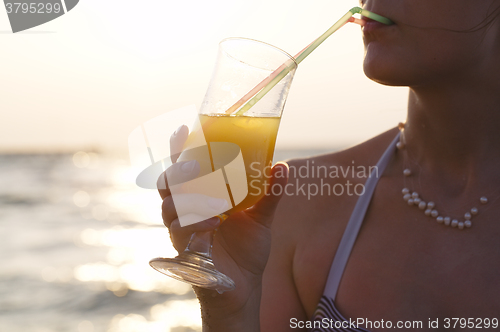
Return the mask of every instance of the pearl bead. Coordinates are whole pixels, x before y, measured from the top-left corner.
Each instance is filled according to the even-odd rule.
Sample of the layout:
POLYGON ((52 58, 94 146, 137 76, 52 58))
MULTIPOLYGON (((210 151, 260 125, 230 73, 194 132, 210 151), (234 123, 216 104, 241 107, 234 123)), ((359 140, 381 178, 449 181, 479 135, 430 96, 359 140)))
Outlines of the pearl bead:
POLYGON ((426 216, 430 216, 432 211, 431 209, 426 209, 424 213, 426 216))
POLYGON ((403 190, 402 188, 402 194, 404 195, 409 194, 410 190, 408 188, 404 188, 403 190))
POLYGON ((460 229, 464 229, 464 222, 458 222, 458 228, 460 229))
POLYGON ((418 198, 419 196, 420 195, 416 192, 413 192, 412 194, 412 198, 418 198))
POLYGON ((414 198, 413 200, 415 205, 420 205, 418 204, 422 201, 421 200, 420 198, 414 198))
POLYGON ((409 204, 407 205, 411 205, 410 206, 414 204, 414 201, 411 197, 410 199, 408 199, 407 203, 409 204))
POLYGON ((404 200, 407 201, 411 198, 411 196, 408 192, 408 194, 405 194, 403 197, 404 200))
POLYGON ((470 215, 472 214, 468 212, 464 214, 464 218, 467 220, 470 220, 472 216, 470 215))
POLYGON ((483 197, 480 198, 480 202, 483 204, 484 204, 488 203, 488 199, 487 198, 483 196, 483 197))
POLYGON ((473 215, 477 215, 478 213, 478 209, 474 207, 474 208, 471 209, 471 214, 473 215))
POLYGON ((439 223, 443 223, 444 219, 442 216, 438 216, 436 219, 437 222, 439 223))
POLYGON ((401 141, 396 144, 397 149, 401 150, 402 149, 405 147, 404 143, 402 143, 401 141))
POLYGON ((470 228, 472 226, 472 222, 470 220, 466 220, 464 223, 465 227, 470 228))
POLYGON ((424 210, 426 207, 426 203, 424 201, 420 201, 418 205, 419 209, 424 210))
POLYGON ((435 203, 431 201, 432 202, 428 202, 427 204, 427 208, 432 209, 435 207, 435 203))
POLYGON ((458 220, 454 219, 453 219, 451 223, 452 228, 453 227, 457 227, 458 223, 458 220))
POLYGON ((435 218, 435 216, 436 218, 439 214, 437 210, 432 210, 431 212, 431 216, 435 218))
POLYGON ((444 223, 446 226, 450 225, 451 221, 451 218, 449 217, 445 217, 444 219, 444 223))
POLYGON ((409 169, 405 169, 403 172, 404 175, 406 176, 410 176, 411 174, 411 170, 409 169))

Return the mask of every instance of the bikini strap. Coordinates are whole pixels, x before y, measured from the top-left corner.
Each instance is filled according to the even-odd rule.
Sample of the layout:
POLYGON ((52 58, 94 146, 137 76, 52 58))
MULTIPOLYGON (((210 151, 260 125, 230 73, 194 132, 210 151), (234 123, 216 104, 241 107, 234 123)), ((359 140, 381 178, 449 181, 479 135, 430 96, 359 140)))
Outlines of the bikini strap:
POLYGON ((358 199, 347 225, 336 253, 329 273, 323 295, 335 300, 342 276, 366 213, 377 184, 385 169, 395 152, 396 144, 399 140, 400 133, 397 134, 376 165, 377 172, 373 173, 371 171, 365 185, 365 191, 358 199))

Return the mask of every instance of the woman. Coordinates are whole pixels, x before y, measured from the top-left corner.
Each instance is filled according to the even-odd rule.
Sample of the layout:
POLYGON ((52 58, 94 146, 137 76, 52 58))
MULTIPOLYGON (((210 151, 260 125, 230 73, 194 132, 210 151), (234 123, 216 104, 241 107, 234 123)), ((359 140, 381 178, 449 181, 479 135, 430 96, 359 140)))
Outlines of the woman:
MULTIPOLYGON (((335 321, 365 319, 357 328, 384 330, 390 327, 380 323, 390 321, 394 329, 398 322, 422 322, 407 328, 422 330, 454 329, 452 318, 474 318, 473 324, 464 328, 479 328, 477 318, 499 318, 500 308, 500 244, 500 224, 497 217, 500 213, 500 130, 500 35, 500 0, 367 0, 362 5, 368 10, 390 18, 396 24, 384 27, 371 22, 365 26, 363 34, 366 51, 363 68, 369 78, 382 84, 409 87, 409 100, 406 124, 343 152, 290 162, 289 183, 341 185, 345 187, 366 184, 368 210, 364 212, 356 194, 324 195, 311 199, 299 194, 276 196, 271 193, 249 210, 231 215, 220 227, 215 236, 213 254, 217 268, 235 280, 237 289, 220 295, 212 291, 195 289, 201 304, 205 331, 287 331, 294 328, 311 327, 305 322, 326 317, 335 321), (369 167, 378 164, 380 173, 374 176, 378 182, 373 193, 369 193, 367 179, 351 173, 344 177, 302 178, 295 170, 302 166, 310 167, 314 161, 314 166, 369 167), (354 225, 349 228, 346 237, 356 241, 351 252, 348 243, 340 243, 349 219, 358 219, 362 226, 358 234, 354 225), (337 251, 341 252, 336 264, 330 273, 331 266, 337 251)), ((217 217, 185 228, 180 227, 168 191, 162 191, 164 224, 170 229, 175 248, 183 250, 191 232, 218 228, 217 217)), ((273 169, 272 185, 286 186, 286 164, 278 163, 273 169)), ((186 128, 182 128, 177 137, 187 136, 186 128)))

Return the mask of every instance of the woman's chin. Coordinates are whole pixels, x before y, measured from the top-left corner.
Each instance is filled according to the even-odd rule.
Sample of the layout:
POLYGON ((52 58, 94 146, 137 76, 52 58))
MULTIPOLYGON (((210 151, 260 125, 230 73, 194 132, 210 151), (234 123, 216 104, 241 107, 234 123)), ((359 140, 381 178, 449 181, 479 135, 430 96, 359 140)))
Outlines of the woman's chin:
POLYGON ((389 61, 369 61, 365 58, 363 69, 365 74, 369 79, 373 81, 384 85, 393 86, 410 86, 407 75, 405 75, 405 70, 401 68, 397 68, 394 63, 390 63, 389 61))
POLYGON ((373 46, 371 42, 366 49, 363 65, 363 69, 366 76, 370 79, 381 84, 393 86, 407 86, 408 80, 407 73, 408 75, 408 68, 401 62, 401 57, 395 56, 391 57, 391 53, 386 50, 384 50, 379 45, 373 46))

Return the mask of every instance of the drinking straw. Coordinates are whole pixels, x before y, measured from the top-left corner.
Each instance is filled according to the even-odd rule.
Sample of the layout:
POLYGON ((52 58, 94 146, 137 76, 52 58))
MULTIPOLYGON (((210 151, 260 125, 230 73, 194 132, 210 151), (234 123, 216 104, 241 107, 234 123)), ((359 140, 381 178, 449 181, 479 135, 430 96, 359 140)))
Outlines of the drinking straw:
POLYGON ((384 24, 389 25, 393 23, 392 21, 384 17, 359 7, 353 7, 339 20, 324 33, 314 41, 302 50, 292 59, 288 60, 239 100, 224 113, 231 114, 237 110, 242 105, 241 109, 234 113, 236 115, 241 115, 246 112, 261 99, 282 79, 288 74, 290 66, 294 60, 298 64, 300 63, 325 40, 332 34, 348 22, 352 22, 363 25, 366 21, 351 17, 355 14, 360 14, 363 16, 384 24))

